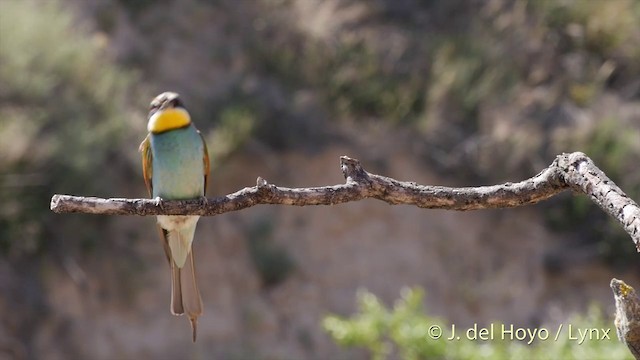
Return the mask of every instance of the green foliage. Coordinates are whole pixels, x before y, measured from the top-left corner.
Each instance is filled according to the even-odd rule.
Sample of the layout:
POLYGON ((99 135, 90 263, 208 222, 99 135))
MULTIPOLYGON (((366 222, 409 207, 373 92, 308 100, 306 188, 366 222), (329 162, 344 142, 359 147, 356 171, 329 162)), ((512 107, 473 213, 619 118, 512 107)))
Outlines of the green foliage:
POLYGON ((640 7, 636 1, 622 0, 595 1, 591 0, 546 0, 544 1, 534 1, 533 4, 541 9, 546 23, 551 27, 567 34, 567 40, 576 48, 584 48, 600 55, 606 55, 618 50, 632 35, 634 30, 640 28, 640 7))
POLYGON ((477 129, 475 124, 480 105, 503 98, 513 86, 516 79, 513 64, 500 53, 494 54, 495 50, 489 46, 476 44, 477 39, 471 37, 465 38, 446 38, 435 52, 430 78, 431 82, 428 95, 428 107, 444 106, 450 118, 471 124, 469 130, 475 133, 477 129))
POLYGON ((54 225, 47 206, 52 192, 88 193, 110 195, 117 164, 113 165, 119 142, 125 134, 129 113, 129 99, 132 95, 135 77, 110 64, 104 50, 104 38, 87 36, 81 27, 73 25, 73 17, 56 1, 3 1, 0 13, 0 113, 0 168, 3 175, 0 179, 0 250, 16 255, 34 253, 47 243, 41 242, 54 225))
MULTIPOLYGON (((367 349, 373 359, 379 360, 398 357, 405 360, 436 359, 462 360, 467 359, 555 359, 630 359, 631 356, 625 345, 618 341, 611 320, 606 318, 597 307, 592 306, 586 314, 573 316, 564 323, 556 341, 555 335, 559 326, 541 326, 549 331, 549 338, 545 340, 537 340, 528 345, 530 337, 522 341, 508 338, 501 340, 501 331, 495 330, 493 340, 469 340, 461 326, 457 326, 456 334, 460 335, 460 339, 447 340, 451 335, 451 324, 440 318, 429 315, 423 310, 424 291, 419 288, 405 288, 401 294, 401 298, 396 301, 392 309, 388 309, 376 296, 364 290, 359 291, 357 295, 358 312, 347 318, 331 315, 324 318, 322 324, 325 331, 340 345, 346 347, 359 347, 367 349), (568 329, 569 324, 574 329, 599 329, 601 335, 603 329, 609 329, 609 339, 597 340, 586 340, 580 344, 569 336, 568 329), (430 338, 433 329, 442 329, 441 337, 437 339, 430 338)), ((494 323, 494 329, 501 329, 504 324, 494 323)), ((483 326, 489 328, 491 324, 483 326)))
POLYGON ((207 142, 212 157, 217 160, 223 159, 233 153, 247 141, 254 133, 258 116, 253 107, 242 105, 233 105, 224 109, 219 116, 219 122, 216 131, 212 133, 207 142))
POLYGON ((410 123, 421 109, 424 96, 424 81, 413 74, 403 73, 385 65, 381 55, 377 53, 364 42, 354 42, 342 41, 331 51, 331 55, 316 74, 326 74, 317 79, 326 92, 328 100, 339 113, 348 116, 372 116, 384 119, 393 123, 410 123))
POLYGON ((621 132, 620 122, 613 118, 602 119, 583 142, 586 146, 585 150, 600 167, 604 170, 607 175, 615 181, 620 182, 627 170, 633 170, 636 164, 630 164, 626 163, 633 157, 633 145, 637 140, 638 133, 632 129, 627 129, 621 132))
POLYGON ((639 67, 640 56, 638 31, 640 30, 640 2, 627 0, 592 1, 588 0, 544 0, 528 2, 532 5, 533 13, 538 15, 542 25, 537 29, 548 39, 553 39, 555 44, 553 51, 560 55, 566 57, 560 61, 572 58, 570 67, 563 67, 568 72, 556 74, 556 78, 567 83, 566 94, 577 106, 590 107, 600 94, 614 83, 624 85, 630 79, 636 78, 639 67))
POLYGON ((341 38, 329 43, 312 38, 301 38, 290 36, 290 42, 286 44, 278 44, 274 47, 268 43, 256 44, 253 51, 260 60, 260 65, 266 72, 276 75, 280 81, 290 87, 310 86, 317 90, 321 97, 340 120, 351 119, 377 119, 395 124, 412 124, 416 119, 423 107, 426 82, 423 77, 385 59, 382 54, 365 41, 341 38))

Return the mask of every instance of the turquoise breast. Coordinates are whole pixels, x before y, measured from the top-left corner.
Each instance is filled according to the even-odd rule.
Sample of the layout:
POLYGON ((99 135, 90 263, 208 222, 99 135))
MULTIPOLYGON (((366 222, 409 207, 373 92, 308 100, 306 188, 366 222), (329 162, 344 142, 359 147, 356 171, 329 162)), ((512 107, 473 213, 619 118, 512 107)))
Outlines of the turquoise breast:
POLYGON ((203 162, 204 146, 201 138, 194 126, 190 125, 184 128, 172 130, 159 134, 152 134, 150 138, 153 166, 152 180, 153 190, 153 197, 160 197, 164 199, 185 199, 196 198, 204 195, 204 166, 203 162))

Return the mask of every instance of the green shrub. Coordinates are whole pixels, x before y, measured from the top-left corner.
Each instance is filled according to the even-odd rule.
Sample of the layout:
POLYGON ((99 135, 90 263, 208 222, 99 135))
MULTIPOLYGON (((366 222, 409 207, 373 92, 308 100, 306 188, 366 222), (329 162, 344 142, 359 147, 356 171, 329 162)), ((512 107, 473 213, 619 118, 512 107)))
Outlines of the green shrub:
MULTIPOLYGON (((398 357, 405 360, 436 359, 519 359, 631 359, 631 355, 625 345, 617 340, 611 319, 608 319, 593 305, 585 315, 576 315, 564 322, 556 341, 555 337, 560 325, 537 327, 547 329, 549 337, 545 340, 539 340, 545 335, 537 335, 538 339, 528 344, 533 336, 525 336, 523 341, 507 338, 502 340, 501 330, 495 330, 493 339, 485 340, 469 340, 465 334, 471 326, 465 328, 457 327, 456 333, 461 339, 447 340, 451 335, 451 325, 442 319, 428 314, 423 310, 424 291, 419 288, 405 288, 401 294, 401 298, 396 301, 392 309, 388 309, 376 296, 364 290, 359 291, 357 295, 358 313, 346 318, 331 314, 323 319, 322 326, 335 342, 344 347, 359 347, 367 349, 373 359, 379 360, 398 357), (581 343, 573 338, 580 336, 576 334, 578 328, 583 329, 598 329, 600 340, 585 340, 581 343), (441 329, 441 338, 433 339, 429 334, 439 334, 432 329, 441 329), (605 339, 603 329, 608 329, 609 339, 605 339), (570 324, 573 330, 571 338, 567 330, 570 324)), ((482 327, 490 328, 491 324, 478 325, 477 335, 482 327)), ((493 323, 494 329, 501 329, 503 324, 493 323)), ((505 325, 507 330, 511 325, 505 325)))
MULTIPOLYGON (((626 0, 610 0, 604 1, 582 0, 546 0, 533 2, 534 6, 542 10, 543 17, 548 26, 567 35, 571 44, 576 48, 584 48, 600 55, 606 56, 620 49, 625 43, 640 26, 640 8, 637 2, 626 0)), ((626 48, 622 51, 632 50, 626 48)))
MULTIPOLYGON (((49 200, 53 192, 105 195, 114 195, 113 182, 122 177, 119 173, 128 167, 127 162, 118 161, 120 143, 130 128, 131 98, 135 98, 135 75, 125 71, 110 63, 104 48, 105 38, 88 33, 82 26, 75 25, 71 14, 56 1, 13 1, 3 1, 0 13, 0 139, 0 174, 0 249, 4 253, 11 252, 15 255, 37 252, 45 243, 54 248, 51 237, 65 224, 80 229, 101 219, 81 221, 79 217, 69 217, 62 224, 55 221, 48 208, 49 200)), ((73 241, 57 244, 63 247, 73 241)))

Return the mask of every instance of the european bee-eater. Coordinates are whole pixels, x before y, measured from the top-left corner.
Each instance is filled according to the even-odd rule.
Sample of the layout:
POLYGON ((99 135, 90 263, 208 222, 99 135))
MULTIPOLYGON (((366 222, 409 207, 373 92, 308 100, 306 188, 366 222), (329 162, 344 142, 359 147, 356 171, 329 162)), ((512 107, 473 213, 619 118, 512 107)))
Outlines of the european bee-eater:
MULTIPOLYGON (((208 153, 204 139, 191 121, 190 116, 176 93, 164 92, 151 101, 147 128, 149 133, 140 146, 145 184, 152 198, 166 200, 184 200, 204 197, 210 168, 208 153)), ((187 314, 192 327, 192 340, 196 341, 197 319, 202 313, 202 302, 195 275, 194 258, 192 250, 192 243, 199 216, 172 216, 158 215, 157 220, 165 253, 170 264, 172 292, 171 301, 171 312, 175 315, 187 314)))

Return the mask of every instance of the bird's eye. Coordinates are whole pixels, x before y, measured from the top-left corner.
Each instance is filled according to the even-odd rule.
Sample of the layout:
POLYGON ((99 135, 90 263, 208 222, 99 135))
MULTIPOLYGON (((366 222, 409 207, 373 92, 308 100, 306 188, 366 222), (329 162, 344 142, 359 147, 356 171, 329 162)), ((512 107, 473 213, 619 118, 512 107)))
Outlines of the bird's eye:
POLYGON ((158 101, 152 101, 150 105, 149 110, 152 111, 156 110, 160 108, 160 102, 158 101))
POLYGON ((155 101, 151 103, 149 108, 149 112, 148 116, 149 118, 160 109, 160 103, 155 101))
POLYGON ((176 98, 172 100, 172 103, 174 107, 184 107, 183 103, 182 103, 181 99, 177 98, 176 98))

